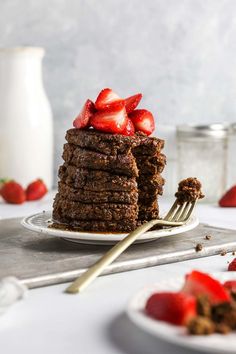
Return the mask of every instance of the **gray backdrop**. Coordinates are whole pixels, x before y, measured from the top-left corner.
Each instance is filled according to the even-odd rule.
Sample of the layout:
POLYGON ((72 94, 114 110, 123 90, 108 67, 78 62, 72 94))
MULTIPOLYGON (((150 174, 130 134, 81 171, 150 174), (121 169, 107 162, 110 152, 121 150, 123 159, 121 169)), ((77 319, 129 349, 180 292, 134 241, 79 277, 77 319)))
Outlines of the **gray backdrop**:
POLYGON ((121 95, 126 96, 140 91, 144 93, 143 107, 152 110, 160 124, 175 124, 186 122, 236 121, 236 0, 230 0, 19 0, 0 0, 0 46, 36 45, 45 47, 47 51, 44 63, 44 83, 53 108, 55 124, 55 167, 59 163, 65 131, 70 126, 74 117, 87 97, 94 99, 98 91, 104 87, 111 87, 121 95))

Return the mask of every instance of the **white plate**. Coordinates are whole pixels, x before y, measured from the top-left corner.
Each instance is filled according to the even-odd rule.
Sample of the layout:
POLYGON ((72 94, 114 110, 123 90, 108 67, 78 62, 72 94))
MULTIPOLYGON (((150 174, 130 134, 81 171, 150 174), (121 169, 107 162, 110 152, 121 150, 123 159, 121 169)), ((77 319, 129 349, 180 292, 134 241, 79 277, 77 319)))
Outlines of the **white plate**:
MULTIPOLYGON (((130 319, 139 327, 155 336, 173 344, 194 349, 200 351, 212 353, 236 353, 236 333, 234 332, 226 335, 214 334, 207 336, 196 336, 187 334, 185 327, 176 326, 160 321, 155 320, 147 316, 144 311, 145 305, 147 300, 154 292, 163 291, 178 291, 182 286, 184 282, 184 277, 180 278, 171 279, 159 282, 159 283, 145 288, 136 294, 129 303, 127 309, 127 313, 130 319)), ((212 275, 221 281, 236 279, 236 272, 229 272, 225 273, 216 273, 212 275)))
MULTIPOLYGON (((29 216, 23 219, 21 223, 24 227, 33 231, 57 237, 64 238, 70 241, 81 243, 92 244, 114 244, 118 241, 122 240, 129 233, 107 233, 85 232, 71 231, 55 229, 48 227, 51 221, 51 212, 44 212, 29 216)), ((155 240, 161 237, 166 236, 174 235, 188 231, 193 229, 199 224, 199 220, 193 215, 188 222, 184 225, 172 228, 167 228, 160 230, 147 232, 140 236, 136 242, 139 243, 151 241, 155 240)))

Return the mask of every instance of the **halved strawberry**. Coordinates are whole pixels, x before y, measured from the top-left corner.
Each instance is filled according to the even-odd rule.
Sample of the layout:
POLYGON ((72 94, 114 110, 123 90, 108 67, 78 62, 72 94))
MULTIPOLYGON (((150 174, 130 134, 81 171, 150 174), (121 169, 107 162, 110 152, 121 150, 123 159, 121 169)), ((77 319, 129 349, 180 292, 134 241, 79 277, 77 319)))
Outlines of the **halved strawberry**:
POLYGON ((156 293, 151 296, 147 301, 145 309, 147 314, 155 319, 177 325, 186 325, 189 320, 197 315, 196 306, 196 298, 191 295, 180 293, 163 292, 161 293, 156 293))
POLYGON ((135 110, 129 114, 129 118, 131 119, 135 127, 136 131, 140 131, 146 134, 146 135, 150 135, 154 130, 155 129, 155 125, 154 118, 151 112, 147 110, 143 109, 139 109, 135 110))
POLYGON ((85 103, 81 111, 78 116, 77 116, 73 122, 73 126, 76 128, 81 129, 86 127, 89 125, 89 121, 91 117, 95 112, 95 108, 94 103, 90 100, 88 99, 85 103))
POLYGON ((186 277, 185 283, 181 291, 186 294, 194 295, 195 296, 202 295, 206 295, 211 303, 212 304, 217 304, 222 302, 226 302, 230 301, 230 297, 228 293, 221 283, 207 274, 199 271, 194 270, 189 274, 186 277))
POLYGON ((123 101, 121 101, 114 104, 113 104, 105 110, 95 113, 92 117, 90 121, 91 126, 96 129, 100 131, 108 132, 113 133, 121 133, 122 135, 122 132, 125 128, 127 124, 128 118, 123 101))
POLYGON ((233 262, 232 260, 228 267, 228 271, 236 271, 236 257, 234 260, 233 258, 233 262))
POLYGON ((236 293, 236 280, 231 280, 233 281, 226 281, 223 285, 225 288, 231 292, 236 293))
POLYGON ((121 134, 124 135, 129 136, 133 136, 135 132, 135 129, 133 124, 131 120, 131 118, 130 120, 128 117, 127 124, 121 134))
POLYGON ((140 101, 142 98, 142 94, 140 93, 129 97, 125 99, 125 106, 127 113, 131 113, 138 105, 140 101))
POLYGON ((235 185, 225 193, 219 201, 219 205, 222 207, 236 207, 236 185, 235 185))
POLYGON ((4 183, 1 189, 1 195, 4 200, 8 203, 15 204, 21 204, 25 202, 26 198, 25 192, 22 186, 18 183, 14 181, 9 181, 5 183, 4 183))
POLYGON ((104 88, 99 94, 95 102, 95 106, 97 110, 103 110, 109 107, 109 105, 114 104, 112 103, 123 101, 113 90, 109 88, 104 88))

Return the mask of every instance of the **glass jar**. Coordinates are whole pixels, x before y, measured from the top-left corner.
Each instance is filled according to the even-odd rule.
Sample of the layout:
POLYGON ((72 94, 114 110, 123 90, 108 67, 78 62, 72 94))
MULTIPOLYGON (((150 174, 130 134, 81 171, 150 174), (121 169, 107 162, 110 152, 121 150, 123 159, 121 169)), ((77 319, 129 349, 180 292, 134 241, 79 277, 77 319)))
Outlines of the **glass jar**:
POLYGON ((229 135, 228 154, 228 172, 227 187, 230 188, 234 185, 236 185, 236 123, 234 123, 230 125, 229 131, 229 135))
POLYGON ((177 126, 177 135, 178 167, 177 172, 179 180, 189 177, 197 177, 201 182, 203 187, 202 188, 205 195, 204 200, 208 202, 216 202, 222 195, 225 192, 227 179, 227 157, 228 135, 229 128, 228 125, 222 124, 212 124, 210 125, 200 125, 196 126, 190 125, 185 125, 177 126))

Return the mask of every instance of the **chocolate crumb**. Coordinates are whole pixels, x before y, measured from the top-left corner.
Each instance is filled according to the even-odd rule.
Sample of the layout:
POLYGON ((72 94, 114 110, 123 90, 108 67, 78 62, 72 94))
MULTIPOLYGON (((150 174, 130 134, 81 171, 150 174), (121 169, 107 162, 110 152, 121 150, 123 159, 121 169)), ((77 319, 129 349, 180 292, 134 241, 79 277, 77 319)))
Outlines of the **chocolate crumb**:
POLYGON ((207 240, 209 240, 213 237, 210 235, 206 235, 205 238, 207 240))
POLYGON ((220 253, 221 256, 225 256, 227 253, 227 251, 226 250, 222 250, 220 253))
POLYGON ((233 250, 232 255, 235 256, 236 254, 235 250, 234 252, 233 250))
POLYGON ((202 244, 198 243, 195 247, 196 252, 202 251, 203 247, 202 244))
POLYGON ((231 328, 227 325, 223 323, 218 323, 215 325, 215 329, 216 333, 225 334, 229 334, 227 333, 231 332, 231 328))
POLYGON ((210 318, 211 316, 211 305, 209 300, 207 296, 205 295, 201 295, 197 296, 197 314, 201 316, 210 318))
POLYGON ((211 319, 206 318, 202 316, 198 316, 191 319, 188 324, 187 327, 189 333, 195 335, 208 335, 214 333, 215 329, 215 326, 211 319))

